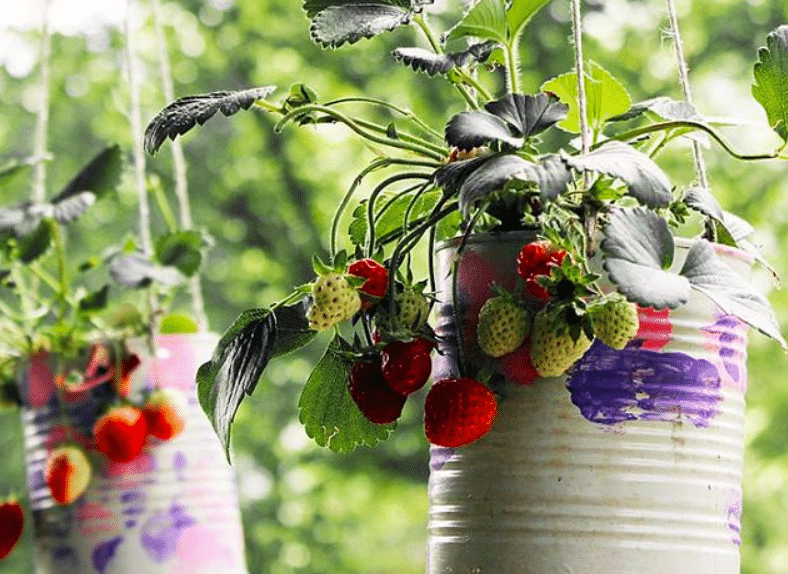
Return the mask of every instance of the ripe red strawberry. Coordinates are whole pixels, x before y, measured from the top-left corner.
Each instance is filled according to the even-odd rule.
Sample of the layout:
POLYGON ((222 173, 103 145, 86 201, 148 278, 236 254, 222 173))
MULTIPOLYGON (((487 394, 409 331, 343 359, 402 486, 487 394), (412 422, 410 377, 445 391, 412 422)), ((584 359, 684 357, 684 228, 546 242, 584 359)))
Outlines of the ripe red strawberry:
POLYGON ((366 279, 365 283, 358 288, 362 296, 362 308, 370 308, 385 295, 388 287, 389 280, 389 276, 387 268, 371 258, 366 258, 352 262, 348 268, 348 273, 355 276, 361 277, 366 279))
POLYGON ((432 368, 430 354, 434 346, 433 342, 423 338, 416 338, 408 342, 400 341, 393 341, 384 347, 381 354, 382 372, 385 379, 391 388, 399 394, 407 395, 421 389, 429 378, 432 368))
POLYGON ((141 453, 147 437, 147 425, 146 420, 141 410, 134 406, 129 405, 112 408, 95 422, 93 429, 94 437, 97 449, 108 457, 111 461, 121 463, 129 462, 141 453))
POLYGON ((464 377, 460 378, 448 378, 437 381, 430 389, 425 400, 425 434, 430 443, 446 447, 458 447, 471 443, 484 435, 491 429, 497 414, 497 400, 489 388, 473 378, 464 377))
POLYGON ((4 501, 0 501, 0 560, 2 560, 11 553, 21 536, 23 530, 24 520, 24 514, 21 506, 15 499, 11 498, 4 501))
POLYGON ((167 441, 181 433, 185 429, 187 404, 184 396, 175 389, 158 389, 150 395, 143 408, 148 434, 162 440, 167 441))
POLYGON ((551 272, 551 267, 561 265, 566 255, 566 251, 557 248, 549 242, 544 240, 538 240, 523 246, 517 257, 517 268, 518 274, 525 282, 527 292, 537 298, 544 300, 550 299, 549 292, 536 280, 540 276, 549 276, 551 272))
POLYGON ((44 470, 45 480, 52 496, 56 503, 60 505, 68 505, 82 495, 89 483, 92 473, 89 461, 83 449, 75 444, 62 444, 54 449, 48 454, 44 470))
POLYGON ((349 391, 354 401, 366 418, 372 422, 380 424, 391 423, 399 418, 406 400, 405 396, 394 391, 386 381, 382 373, 380 360, 356 362, 351 368, 349 376, 349 391))

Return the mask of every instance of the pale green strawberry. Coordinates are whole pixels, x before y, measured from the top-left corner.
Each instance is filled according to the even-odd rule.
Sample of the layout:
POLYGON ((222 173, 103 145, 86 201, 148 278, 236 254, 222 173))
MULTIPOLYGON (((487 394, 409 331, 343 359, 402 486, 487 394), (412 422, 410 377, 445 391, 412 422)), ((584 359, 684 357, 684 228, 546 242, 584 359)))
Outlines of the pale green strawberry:
POLYGON ((312 285, 313 303, 307 314, 310 328, 320 331, 328 329, 340 322, 350 319, 360 309, 361 300, 357 290, 348 282, 343 273, 331 272, 319 276, 312 285))
POLYGON ((406 287, 394 296, 394 316, 390 318, 387 304, 382 305, 376 318, 376 324, 383 330, 392 334, 415 333, 420 331, 426 324, 429 312, 429 305, 425 296, 411 287, 406 287))
POLYGON ((593 342, 581 331, 578 341, 573 340, 568 328, 558 335, 550 322, 546 310, 541 310, 534 318, 531 336, 531 361, 537 372, 543 377, 554 377, 562 375, 578 360, 584 355, 593 342))
POLYGON ((614 349, 619 350, 623 349, 626 345, 638 332, 639 324, 637 306, 623 298, 610 299, 602 305, 592 308, 590 312, 595 335, 601 342, 614 349))
POLYGON ((477 337, 481 349, 487 354, 496 358, 513 351, 522 344, 528 334, 531 324, 529 312, 515 300, 511 295, 501 294, 488 299, 481 308, 478 316, 477 337))

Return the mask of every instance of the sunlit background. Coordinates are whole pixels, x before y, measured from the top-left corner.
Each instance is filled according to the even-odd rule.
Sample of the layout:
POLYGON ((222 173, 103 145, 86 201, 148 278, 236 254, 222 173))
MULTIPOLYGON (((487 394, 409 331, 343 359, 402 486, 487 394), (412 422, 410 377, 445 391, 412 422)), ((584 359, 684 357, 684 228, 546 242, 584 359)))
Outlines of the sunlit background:
MULTIPOLYGON (((395 436, 379 448, 338 456, 314 445, 298 424, 296 404, 301 387, 322 347, 316 344, 297 355, 274 363, 237 416, 234 443, 250 573, 410 574, 425 571, 427 447, 421 428, 419 400, 410 401, 395 436)), ((184 136, 195 220, 216 239, 203 275, 211 327, 222 332, 242 309, 269 304, 311 278, 311 253, 325 251, 328 221, 341 194, 374 154, 339 128, 289 128, 279 135, 271 130, 275 120, 255 111, 229 119, 217 117, 196 133, 184 136)), ((421 42, 409 28, 336 51, 322 51, 310 41, 306 16, 293 0, 182 0, 163 3, 177 95, 265 85, 278 85, 280 97, 293 82, 305 82, 325 98, 364 93, 384 96, 429 118, 436 129, 463 106, 449 87, 406 70, 387 55, 398 42, 421 42)), ((55 192, 106 143, 119 142, 130 156, 131 134, 122 24, 127 16, 126 0, 51 0, 51 21, 53 32, 49 191, 55 192)), ((765 115, 750 95, 753 62, 769 31, 788 20, 788 4, 774 0, 678 1, 696 105, 704 115, 738 120, 724 132, 738 149, 753 153, 773 150, 778 141, 765 126, 765 115)), ((744 574, 785 574, 788 570, 788 360, 776 345, 755 334, 751 343, 742 557, 744 574)), ((607 0, 585 2, 586 56, 604 66, 623 82, 635 102, 659 95, 681 97, 662 1, 607 0)), ((30 156, 37 108, 41 1, 5 1, 0 20, 0 159, 30 156)), ((734 161, 714 145, 705 150, 712 187, 725 208, 753 222, 765 253, 784 277, 788 276, 788 165, 775 162, 753 164, 734 161)), ((545 79, 572 69, 568 1, 556 0, 533 20, 523 38, 523 86, 535 92, 545 79)), ((117 199, 101 201, 69 239, 80 259, 118 241, 118 228, 135 234, 135 201, 131 175, 127 175, 117 199)), ((131 14, 142 78, 143 122, 164 105, 148 1, 134 1, 131 14)), ((24 491, 21 431, 17 412, 0 414, 0 494, 24 491)), ((676 146, 660 162, 679 186, 694 180, 688 146, 676 146)), ((21 546, 0 567, 0 574, 33 571, 30 527, 21 546)), ((169 193, 173 185, 167 149, 148 161, 149 175, 169 193)), ((755 279, 770 296, 784 325, 788 319, 788 298, 775 287, 767 272, 759 268, 755 279)), ((4 189, 4 203, 28 197, 31 183, 23 177, 4 189)), ((458 2, 443 2, 447 23, 462 10, 458 2)))

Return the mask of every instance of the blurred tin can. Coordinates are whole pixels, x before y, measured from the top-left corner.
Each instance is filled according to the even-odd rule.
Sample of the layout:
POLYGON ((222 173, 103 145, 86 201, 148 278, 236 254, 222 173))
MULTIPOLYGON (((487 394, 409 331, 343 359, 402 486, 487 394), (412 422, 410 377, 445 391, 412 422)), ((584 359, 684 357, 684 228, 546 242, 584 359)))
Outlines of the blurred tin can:
POLYGON ((126 348, 140 358, 141 364, 132 372, 127 390, 129 399, 138 404, 144 392, 158 387, 182 391, 186 400, 186 423, 183 432, 166 443, 150 436, 143 452, 129 463, 115 463, 92 449, 91 429, 100 412, 117 395, 110 382, 63 394, 64 417, 60 416, 53 377, 55 358, 45 353, 32 357, 19 382, 24 403, 22 412, 26 452, 28 486, 34 522, 34 561, 37 574, 146 574, 209 573, 246 574, 244 544, 235 474, 197 399, 195 378, 198 367, 209 359, 219 337, 212 334, 158 335, 153 356, 143 340, 129 340, 126 348), (47 452, 65 438, 64 422, 70 427, 69 436, 84 443, 92 463, 93 476, 85 493, 69 506, 56 505, 43 478, 47 452))
MULTIPOLYGON (((455 239, 437 248, 438 295, 436 331, 448 341, 435 361, 433 377, 457 376, 461 359, 471 373, 485 365, 506 375, 498 418, 491 432, 473 444, 457 449, 432 447, 429 488, 428 573, 587 574, 738 574, 744 432, 744 393, 746 389, 746 326, 734 317, 725 315, 705 297, 695 292, 687 304, 675 310, 639 309, 640 331, 622 352, 596 342, 567 375, 525 383, 527 345, 497 360, 484 357, 476 341, 475 325, 480 307, 492 294, 492 282, 512 290, 516 284, 516 257, 522 245, 534 239, 531 233, 471 237, 461 254, 455 239)), ((742 252, 721 248, 717 256, 747 277, 752 260, 742 252)), ((677 241, 676 266, 680 266, 689 245, 677 241)))

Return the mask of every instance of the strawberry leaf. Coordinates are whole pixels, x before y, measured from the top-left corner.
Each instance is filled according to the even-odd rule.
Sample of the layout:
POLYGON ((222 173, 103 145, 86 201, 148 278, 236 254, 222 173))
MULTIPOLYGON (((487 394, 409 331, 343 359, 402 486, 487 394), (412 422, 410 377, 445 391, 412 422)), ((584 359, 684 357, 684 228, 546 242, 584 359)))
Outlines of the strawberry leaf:
POLYGON ((382 3, 366 3, 360 2, 329 7, 315 15, 310 26, 310 33, 313 40, 327 47, 337 48, 345 44, 352 44, 363 38, 371 38, 383 32, 390 31, 409 22, 412 13, 410 9, 402 6, 382 3))
MULTIPOLYGON (((589 62, 589 68, 585 77, 585 88, 588 105, 587 110, 589 127, 596 132, 600 132, 609 119, 629 110, 631 101, 629 96, 624 87, 606 70, 594 62, 589 62)), ((570 107, 567 117, 558 125, 563 129, 573 133, 580 133, 580 121, 578 107, 577 84, 577 76, 575 72, 571 72, 552 79, 542 85, 540 90, 554 93, 565 103, 570 107)))
POLYGON ((469 150, 487 145, 491 143, 501 143, 518 150, 524 143, 524 138, 512 135, 506 122, 493 114, 483 111, 473 111, 458 113, 450 119, 445 129, 445 139, 448 144, 463 150, 469 150))
POLYGON ((158 238, 155 247, 155 254, 157 261, 166 266, 173 266, 186 276, 190 277, 198 271, 202 261, 202 250, 206 245, 205 239, 202 233, 192 230, 184 230, 165 234, 158 238))
POLYGON ((717 257, 711 244, 704 240, 696 240, 691 247, 681 271, 682 275, 688 278, 692 288, 712 300, 724 313, 736 316, 747 324, 779 342, 784 349, 788 349, 786 342, 781 333, 775 313, 767 299, 750 284, 717 257))
MULTIPOLYGON (((73 198, 82 197, 85 209, 93 204, 84 202, 85 192, 91 192, 96 198, 100 198, 107 193, 116 189, 123 171, 123 159, 120 147, 115 144, 104 149, 89 162, 51 201, 56 207, 66 201, 73 198)), ((75 205, 73 202, 71 207, 62 209, 73 214, 75 205)))
POLYGON ((394 427, 394 423, 385 425, 375 424, 366 419, 354 402, 348 389, 348 381, 351 364, 343 354, 350 346, 337 335, 309 377, 299 400, 300 418, 308 435, 315 440, 317 444, 339 452, 350 452, 360 445, 373 446, 389 436, 394 427))
POLYGON ((509 94, 498 100, 487 103, 484 108, 490 113, 505 121, 516 134, 525 138, 531 137, 547 129, 565 118, 568 110, 568 106, 560 102, 559 98, 552 94, 540 93, 535 95, 509 94))
POLYGON ((291 306, 281 307, 272 311, 268 309, 252 309, 242 313, 220 339, 211 359, 200 367, 197 374, 198 395, 201 406, 211 422, 229 458, 229 447, 232 422, 239 407, 245 396, 253 392, 265 368, 274 357, 288 353, 307 344, 316 334, 308 328, 303 302, 291 306))
POLYGON ((767 46, 759 49, 758 54, 759 60, 754 67, 754 74, 755 82, 752 87, 752 94, 765 110, 770 126, 784 141, 788 141, 788 91, 786 87, 788 83, 788 25, 782 25, 767 36, 767 46))
POLYGON ((471 7, 458 24, 447 33, 446 40, 468 37, 473 37, 484 40, 493 40, 501 44, 506 44, 508 36, 508 26, 505 0, 480 0, 471 7))
POLYGON ((579 171, 597 172, 620 179, 627 185, 629 194, 645 205, 652 208, 666 207, 672 201, 671 184, 664 172, 646 155, 623 142, 609 141, 597 149, 585 155, 573 156, 563 154, 564 161, 571 167, 579 171))
POLYGON ((392 51, 392 57, 417 71, 424 72, 431 76, 448 73, 453 68, 463 66, 470 62, 478 62, 482 63, 487 61, 497 45, 493 40, 485 42, 473 44, 465 50, 458 52, 439 54, 422 48, 412 47, 398 48, 392 51))
POLYGON ((615 210, 604 227, 601 247, 604 252, 604 266, 611 280, 628 299, 645 307, 662 308, 675 308, 687 302, 690 292, 689 279, 669 271, 674 255, 674 241, 666 221, 652 211, 642 208, 615 210))
POLYGON ((109 260, 108 265, 110 276, 118 283, 126 287, 137 288, 145 287, 154 282, 169 286, 177 285, 183 282, 184 277, 180 271, 171 267, 163 267, 152 260, 141 252, 133 252, 129 253, 119 253, 112 256, 109 260))
POLYGON ((242 109, 248 110, 255 101, 265 98, 274 90, 274 86, 267 86, 236 91, 222 91, 182 97, 162 109, 150 122, 145 130, 144 145, 146 152, 152 155, 156 153, 167 137, 173 140, 179 135, 183 135, 197 125, 202 125, 220 111, 226 116, 233 115, 242 109))
POLYGON ((516 37, 535 14, 551 0, 512 0, 511 4, 508 8, 506 16, 510 37, 516 37))
POLYGON ((20 239, 18 243, 18 257, 21 262, 25 264, 33 262, 46 252, 52 243, 51 226, 45 221, 41 221, 35 229, 20 239))

